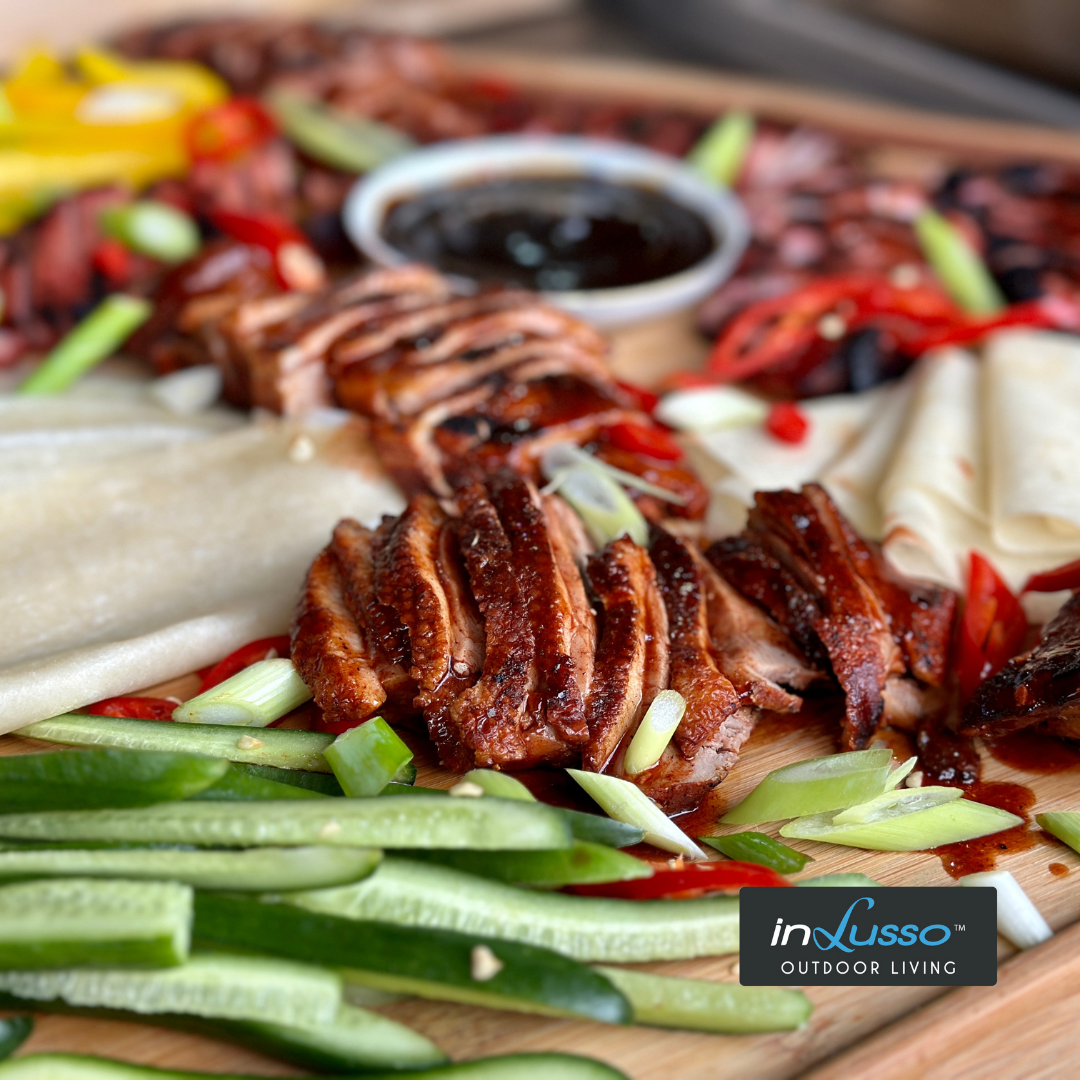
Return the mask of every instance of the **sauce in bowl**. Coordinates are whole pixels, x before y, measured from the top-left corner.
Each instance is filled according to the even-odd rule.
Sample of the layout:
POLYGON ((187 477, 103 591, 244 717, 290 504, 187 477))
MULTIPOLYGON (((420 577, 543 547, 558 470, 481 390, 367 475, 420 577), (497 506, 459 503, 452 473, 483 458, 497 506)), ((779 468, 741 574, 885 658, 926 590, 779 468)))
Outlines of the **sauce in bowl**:
POLYGON ((701 262, 716 250, 719 241, 701 215, 657 190, 630 183, 616 183, 584 176, 518 176, 468 183, 432 191, 391 205, 380 229, 383 241, 415 260, 429 263, 442 271, 487 284, 513 285, 551 292, 602 289, 641 284, 675 275, 701 262))

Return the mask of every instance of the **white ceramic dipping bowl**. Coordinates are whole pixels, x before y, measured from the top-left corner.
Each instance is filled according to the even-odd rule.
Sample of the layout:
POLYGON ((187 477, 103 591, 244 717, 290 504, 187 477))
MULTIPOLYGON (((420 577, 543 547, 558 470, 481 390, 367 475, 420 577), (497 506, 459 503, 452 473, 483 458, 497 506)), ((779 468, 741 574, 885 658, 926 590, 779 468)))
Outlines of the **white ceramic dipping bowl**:
MULTIPOLYGON (((391 267, 411 261, 409 256, 389 245, 380 232, 387 212, 395 204, 439 189, 513 176, 581 176, 650 188, 695 211, 712 231, 717 246, 707 257, 682 272, 644 283, 610 288, 548 292, 548 300, 600 327, 624 326, 687 308, 699 302, 733 273, 749 240, 749 223, 740 201, 727 189, 709 184, 678 160, 652 151, 602 140, 570 136, 510 135, 435 144, 398 158, 362 177, 352 188, 342 210, 346 233, 363 254, 379 265, 391 267)), ((464 289, 475 288, 477 283, 454 275, 455 282, 464 289)))

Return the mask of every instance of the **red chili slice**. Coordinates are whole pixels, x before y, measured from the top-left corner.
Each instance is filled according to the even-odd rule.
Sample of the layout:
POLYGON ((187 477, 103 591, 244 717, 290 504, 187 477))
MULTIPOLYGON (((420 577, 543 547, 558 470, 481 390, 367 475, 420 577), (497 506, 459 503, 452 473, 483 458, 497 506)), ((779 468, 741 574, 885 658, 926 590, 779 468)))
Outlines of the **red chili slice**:
POLYGON ((288 218, 272 212, 244 213, 218 208, 207 212, 212 225, 225 235, 242 243, 262 248, 273 255, 277 275, 281 285, 289 289, 313 290, 321 286, 325 279, 325 267, 304 233, 288 218))
POLYGON ((972 551, 966 604, 959 631, 957 669, 962 696, 969 698, 983 681, 1001 669, 1021 648, 1027 633, 1027 619, 1019 602, 988 561, 976 552, 972 551))
POLYGON ((153 697, 133 696, 119 696, 100 701, 81 710, 86 713, 93 715, 122 718, 131 718, 162 721, 171 721, 173 712, 177 706, 177 701, 153 697))
POLYGON ((795 402, 778 402, 772 406, 765 422, 766 430, 777 439, 790 444, 801 444, 809 433, 810 421, 795 402))
POLYGON ((122 286, 130 282, 133 275, 133 257, 131 252, 121 241, 111 238, 105 238, 94 248, 91 258, 92 264, 97 271, 102 274, 111 285, 122 286))
POLYGON ((290 652, 290 638, 284 635, 255 640, 239 648, 209 669, 203 678, 199 693, 202 693, 226 680, 245 668, 263 660, 278 657, 288 657, 290 652))
POLYGON ((657 868, 651 878, 594 885, 571 886, 572 891, 580 895, 639 900, 671 898, 689 898, 710 892, 735 891, 745 886, 785 887, 792 884, 772 868, 750 863, 730 860, 691 862, 679 868, 657 868))
POLYGON ((651 415, 658 404, 660 399, 658 395, 638 385, 623 381, 617 381, 616 386, 631 398, 638 409, 651 415))
POLYGON ((187 130, 186 137, 188 151, 194 161, 228 161, 243 155, 268 141, 277 133, 277 126, 273 118, 256 98, 234 97, 228 101, 203 111, 193 118, 187 130))
POLYGON ((678 461, 684 456, 684 452, 674 437, 662 428, 629 422, 622 422, 602 428, 601 435, 607 442, 619 449, 663 461, 678 461))
POLYGON ((1080 589, 1080 559, 1045 572, 1032 575, 1024 585, 1023 592, 1054 592, 1069 589, 1080 589))

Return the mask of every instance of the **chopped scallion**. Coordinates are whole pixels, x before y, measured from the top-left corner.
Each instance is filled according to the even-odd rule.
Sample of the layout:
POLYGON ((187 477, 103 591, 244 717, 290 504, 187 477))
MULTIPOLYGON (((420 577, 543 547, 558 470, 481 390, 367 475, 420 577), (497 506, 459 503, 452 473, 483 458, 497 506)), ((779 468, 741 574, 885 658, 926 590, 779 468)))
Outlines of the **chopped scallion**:
POLYGON ((173 719, 178 722, 203 724, 266 727, 311 698, 311 693, 298 674, 291 660, 278 658, 259 661, 202 694, 180 705, 173 713, 173 719))
POLYGON ((411 765, 413 753, 382 717, 374 717, 340 735, 323 753, 346 794, 351 797, 372 797, 380 794, 390 782, 397 781, 403 770, 411 765))
POLYGON ((763 423, 769 412, 769 404, 759 397, 734 387, 716 386, 676 391, 663 397, 653 413, 660 422, 681 431, 705 433, 736 427, 763 423))
POLYGON ((800 872, 812 858, 760 832, 746 831, 725 836, 697 837, 700 841, 714 848, 732 859, 766 866, 783 874, 792 874, 800 872))
POLYGON ((624 766, 627 773, 634 776, 655 766, 667 747, 686 710, 686 702, 681 694, 673 690, 662 690, 654 698, 633 737, 625 755, 624 766))
POLYGON ((823 875, 803 880, 796 883, 799 887, 884 887, 879 883, 863 873, 837 873, 823 875))
POLYGON ((461 782, 472 782, 478 786, 489 796, 525 801, 536 802, 535 798, 526 786, 518 780, 503 772, 490 769, 475 769, 465 774, 461 782))
POLYGON ((201 247, 201 239, 197 223, 192 217, 176 207, 157 200, 147 199, 132 203, 111 207, 101 213, 101 224, 104 232, 137 253, 168 263, 178 263, 193 256, 201 247))
POLYGON ((753 140, 756 125, 752 115, 742 110, 731 110, 725 114, 708 129, 691 150, 687 158, 687 163, 704 177, 727 186, 733 186, 741 172, 753 140))
POLYGON ((997 927, 1000 934, 1021 950, 1033 947, 1052 937, 1053 932, 1030 898, 1011 873, 1004 871, 991 871, 968 875, 959 879, 958 885, 969 887, 994 887, 997 891, 997 927))
POLYGON ((922 252, 944 287, 960 307, 973 314, 993 314, 1005 307, 1005 300, 998 286, 979 254, 957 228, 939 213, 931 209, 925 209, 915 218, 914 227, 922 252))
POLYGON ((610 478, 586 466, 579 465, 560 470, 553 481, 559 493, 573 508, 581 518, 592 541, 599 548, 625 534, 641 546, 647 546, 649 533, 648 523, 621 486, 610 478))
POLYGON ((750 824, 781 820, 846 808, 871 799, 882 793, 888 776, 891 750, 879 749, 832 755, 799 762, 770 772, 746 799, 721 819, 724 824, 750 824))
POLYGON ((118 350, 136 329, 148 319, 154 307, 148 300, 124 294, 114 294, 107 297, 49 352, 35 371, 19 386, 18 392, 24 394, 52 394, 61 392, 92 368, 118 350))
POLYGON ((1080 854, 1080 812, 1070 811, 1061 811, 1040 814, 1036 815, 1036 821, 1039 826, 1076 851, 1080 854))
POLYGON ((706 858, 705 853, 680 829, 667 816, 663 811, 632 783, 610 775, 574 769, 566 770, 588 794, 614 819, 643 829, 645 841, 659 848, 697 860, 706 858))
POLYGON ((918 760, 917 755, 912 755, 893 769, 889 774, 886 780, 885 787, 886 792, 901 786, 908 776, 913 770, 918 760))

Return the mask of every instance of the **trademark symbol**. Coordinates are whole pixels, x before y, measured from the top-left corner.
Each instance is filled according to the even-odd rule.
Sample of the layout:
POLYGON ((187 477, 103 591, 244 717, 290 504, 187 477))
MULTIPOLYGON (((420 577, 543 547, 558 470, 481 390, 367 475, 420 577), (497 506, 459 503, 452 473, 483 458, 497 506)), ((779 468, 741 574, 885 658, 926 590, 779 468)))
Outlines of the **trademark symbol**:
POLYGON ((965 924, 954 924, 954 930, 958 932, 965 931, 965 924))

